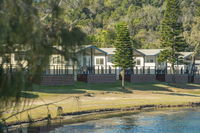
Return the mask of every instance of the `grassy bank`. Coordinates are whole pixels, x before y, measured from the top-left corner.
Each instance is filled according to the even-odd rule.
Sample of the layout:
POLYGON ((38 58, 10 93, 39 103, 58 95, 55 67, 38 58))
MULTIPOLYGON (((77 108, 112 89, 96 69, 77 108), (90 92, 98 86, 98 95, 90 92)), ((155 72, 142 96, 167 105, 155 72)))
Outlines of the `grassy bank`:
MULTIPOLYGON (((28 108, 40 107, 30 110, 24 112, 17 115, 17 117, 12 117, 7 120, 8 123, 12 122, 21 121, 26 121, 30 118, 34 120, 43 118, 50 114, 54 119, 57 115, 57 107, 63 107, 63 113, 79 112, 82 111, 93 110, 123 108, 138 106, 143 105, 176 105, 187 104, 191 102, 200 102, 200 85, 194 84, 168 84, 157 82, 159 83, 148 83, 136 84, 126 83, 128 91, 120 89, 120 82, 117 82, 113 84, 95 84, 77 83, 71 86, 51 87, 35 86, 32 91, 23 92, 23 95, 27 102, 22 104, 17 108, 13 111, 9 110, 4 113, 4 118, 10 117, 11 113, 15 113, 19 112, 28 108), (46 106, 39 106, 53 102, 57 102, 46 106)), ((68 116, 66 117, 70 118, 73 116, 68 116)))

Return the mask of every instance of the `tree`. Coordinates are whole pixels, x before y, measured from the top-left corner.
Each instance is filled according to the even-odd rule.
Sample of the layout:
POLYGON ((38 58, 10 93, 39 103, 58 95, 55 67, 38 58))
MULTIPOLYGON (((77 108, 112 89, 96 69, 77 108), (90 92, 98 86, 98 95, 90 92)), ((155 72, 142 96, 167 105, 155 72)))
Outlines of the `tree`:
POLYGON ((124 84, 125 74, 125 70, 129 68, 132 69, 134 65, 133 56, 133 48, 130 39, 128 28, 126 24, 124 23, 120 23, 115 26, 116 33, 115 47, 116 49, 114 57, 114 62, 115 66, 119 67, 123 70, 121 70, 122 83, 122 87, 123 89, 125 88, 124 84))
POLYGON ((49 0, 44 2, 42 3, 44 4, 39 3, 40 9, 44 9, 41 13, 43 17, 42 22, 46 28, 47 32, 46 30, 47 35, 52 47, 50 47, 59 54, 60 54, 66 59, 64 60, 74 59, 75 61, 75 53, 77 48, 81 46, 85 42, 86 34, 76 25, 79 19, 72 18, 71 22, 70 19, 66 20, 65 17, 69 15, 67 11, 72 9, 69 7, 69 9, 63 8, 66 6, 70 6, 75 7, 83 1, 75 1, 77 2, 62 0, 49 0), (63 49, 57 49, 59 48, 53 46, 58 46, 62 48, 63 49), (46 12, 50 12, 47 14, 46 16, 46 12), (45 6, 42 5, 45 4, 45 6))
POLYGON ((199 28, 200 30, 200 18, 198 14, 197 17, 195 19, 196 23, 193 25, 192 26, 192 30, 190 34, 190 36, 188 40, 192 47, 193 51, 191 59, 192 59, 190 66, 190 68, 189 75, 190 73, 189 79, 191 83, 195 73, 196 56, 200 53, 200 41, 199 37, 200 33, 199 28))
MULTIPOLYGON (((33 84, 38 83, 38 79, 40 79, 40 76, 48 63, 49 55, 51 54, 50 45, 46 37, 45 29, 39 20, 38 10, 34 6, 34 0, 1 0, 0 3, 0 64, 0 118, 4 111, 11 107, 16 106, 21 100, 23 90, 27 90, 31 88, 33 84), (16 63, 13 63, 13 58, 15 58, 16 63)), ((0 120, 0 133, 1 131, 1 125, 4 123, 0 120)))
MULTIPOLYGON (((9 105, 10 101, 12 105, 18 101, 21 95, 21 91, 31 87, 31 84, 33 84, 44 69, 48 61, 49 56, 51 52, 49 49, 49 44, 45 37, 44 27, 42 25, 39 20, 38 13, 37 9, 33 6, 34 1, 32 0, 27 1, 19 0, 14 1, 10 0, 4 0, 0 2, 0 18, 1 16, 0 23, 0 55, 1 59, 0 66, 0 79, 1 77, 0 84, 0 106, 5 107, 9 105), (14 52, 16 57, 21 61, 17 61, 17 64, 13 65, 11 58, 13 57, 14 52), (13 97, 17 100, 9 100, 13 97), (15 68, 15 71, 12 69, 15 68)), ((6 108, 1 108, 0 110, 6 108)))
POLYGON ((183 31, 183 29, 182 24, 180 20, 181 14, 180 4, 179 0, 167 0, 166 10, 165 11, 163 20, 161 26, 161 42, 162 48, 164 48, 163 52, 162 50, 161 52, 158 60, 161 62, 167 61, 168 62, 171 64, 172 70, 171 68, 171 73, 173 74, 175 73, 175 69, 174 66, 178 59, 179 55, 179 53, 177 52, 184 51, 187 46, 185 41, 182 35, 183 31))
POLYGON ((40 80, 41 75, 49 64, 49 58, 53 51, 54 51, 53 46, 57 45, 62 47, 63 51, 58 51, 64 55, 65 55, 66 59, 70 56, 69 51, 77 51, 73 49, 77 48, 81 43, 85 37, 85 33, 82 32, 78 27, 70 25, 66 23, 62 16, 64 12, 62 6, 62 1, 52 0, 45 1, 25 0, 0 0, 0 64, 0 118, 3 111, 10 107, 14 106, 21 101, 21 95, 23 90, 31 89, 33 84, 38 84, 40 80), (17 64, 13 65, 11 57, 15 56, 17 60, 17 64), (48 15, 43 15, 45 11, 48 15))
POLYGON ((94 37, 90 39, 91 43, 98 47, 113 47, 113 46, 115 35, 114 31, 110 29, 111 30, 103 30, 99 31, 99 33, 94 36, 94 37))

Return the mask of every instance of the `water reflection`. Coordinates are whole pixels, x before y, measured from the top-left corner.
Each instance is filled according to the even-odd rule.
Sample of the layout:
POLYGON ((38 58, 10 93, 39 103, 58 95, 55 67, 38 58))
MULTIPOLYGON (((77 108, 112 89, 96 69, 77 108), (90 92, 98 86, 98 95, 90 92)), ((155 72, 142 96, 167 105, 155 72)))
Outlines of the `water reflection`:
POLYGON ((200 109, 186 109, 182 110, 176 110, 160 111, 143 113, 135 115, 129 116, 125 116, 118 118, 113 118, 94 121, 86 122, 86 123, 70 125, 66 125, 60 128, 54 129, 56 130, 49 132, 52 133, 199 133, 200 131, 200 109))
POLYGON ((183 109, 181 110, 174 110, 160 111, 148 112, 127 116, 117 117, 113 118, 97 120, 78 124, 54 126, 49 126, 37 128, 30 127, 24 130, 23 133, 48 133, 46 132, 53 133, 199 133, 200 131, 200 109, 183 109))
POLYGON ((45 126, 41 126, 39 127, 34 124, 34 123, 29 125, 27 128, 25 128, 21 127, 21 128, 19 127, 13 131, 14 130, 11 130, 10 128, 9 133, 48 133, 49 131, 56 130, 54 129, 64 126, 60 124, 61 125, 53 125, 47 121, 48 122, 43 122, 42 125, 47 125, 45 126))

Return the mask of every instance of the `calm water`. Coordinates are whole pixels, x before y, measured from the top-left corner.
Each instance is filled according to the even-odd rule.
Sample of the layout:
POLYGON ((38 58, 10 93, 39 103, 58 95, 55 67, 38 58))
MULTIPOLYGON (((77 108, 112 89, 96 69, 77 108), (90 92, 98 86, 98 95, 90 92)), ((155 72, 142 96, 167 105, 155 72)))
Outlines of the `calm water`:
POLYGON ((173 110, 161 111, 147 112, 128 116, 116 117, 114 118, 104 119, 77 124, 69 125, 65 125, 56 129, 55 128, 52 132, 51 130, 50 133, 200 133, 200 109, 184 109, 180 110, 173 110))

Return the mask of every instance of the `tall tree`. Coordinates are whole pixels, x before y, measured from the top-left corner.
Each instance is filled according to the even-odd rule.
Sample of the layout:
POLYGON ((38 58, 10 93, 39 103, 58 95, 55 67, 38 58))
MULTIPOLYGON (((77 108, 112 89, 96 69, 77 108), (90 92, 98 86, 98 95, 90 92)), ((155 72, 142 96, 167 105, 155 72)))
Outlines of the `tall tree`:
MULTIPOLYGON (((41 13, 43 17, 42 22, 47 28, 47 35, 49 39, 52 44, 54 51, 55 51, 63 56, 65 59, 66 60, 73 59, 71 58, 75 59, 75 53, 76 49, 82 45, 85 41, 86 35, 76 24, 79 20, 78 19, 71 22, 68 19, 67 21, 65 16, 68 16, 68 10, 70 10, 63 7, 75 4, 74 7, 78 1, 76 2, 69 1, 63 0, 50 0, 39 3, 38 4, 38 5, 42 11, 41 13), (53 47, 56 46, 61 47, 58 49, 57 47, 53 47), (48 12, 48 14, 45 13, 48 12)), ((80 3, 82 2, 80 1, 79 1, 80 3)))
POLYGON ((20 99, 21 95, 21 91, 31 88, 31 85, 37 82, 41 74, 45 68, 48 63, 49 56, 51 53, 50 47, 46 37, 45 29, 39 20, 38 10, 34 6, 35 0, 14 0, 16 1, 10 0, 0 0, 0 18, 1 16, 0 23, 0 104, 1 108, 0 109, 0 113, 5 110, 9 107, 15 105, 20 99))
POLYGON ((125 70, 129 68, 132 69, 134 65, 133 54, 133 45, 131 43, 128 29, 127 24, 123 23, 118 23, 115 28, 116 32, 116 36, 115 47, 116 49, 114 57, 114 62, 115 66, 122 68, 120 73, 122 78, 122 86, 123 90, 125 87, 124 83, 125 75, 125 70))
POLYGON ((183 31, 183 29, 182 24, 180 19, 181 15, 180 2, 179 0, 167 0, 166 10, 165 11, 163 20, 161 26, 161 44, 164 49, 160 54, 158 61, 163 62, 165 61, 171 64, 171 73, 174 74, 175 72, 175 67, 174 69, 175 63, 178 61, 179 53, 177 52, 184 51, 187 46, 185 41, 182 35, 183 31))
POLYGON ((192 60, 190 65, 190 69, 189 74, 190 74, 189 78, 189 82, 192 82, 193 78, 195 74, 195 69, 196 69, 195 67, 196 57, 199 53, 200 55, 200 37, 199 39, 200 31, 200 9, 199 5, 200 7, 200 3, 199 0, 196 4, 197 6, 196 10, 196 14, 194 20, 195 23, 191 26, 192 28, 190 35, 190 37, 188 39, 189 43, 190 43, 193 50, 193 53, 191 58, 192 60))
POLYGON ((66 58, 70 56, 69 51, 77 51, 75 50, 70 50, 78 47, 81 43, 85 36, 85 34, 77 27, 68 25, 65 21, 61 15, 63 15, 62 0, 59 1, 55 0, 42 1, 28 0, 0 0, 0 66, 0 118, 3 111, 5 111, 7 107, 10 107, 16 105, 20 99, 22 90, 26 90, 30 88, 34 84, 39 82, 40 77, 42 73, 47 67, 49 63, 49 58, 53 50, 54 52, 53 46, 56 45, 61 46, 63 49, 59 52, 64 54, 66 58), (15 56, 15 60, 17 63, 13 67, 13 55, 15 56), (43 16, 45 11, 48 15, 43 16))

